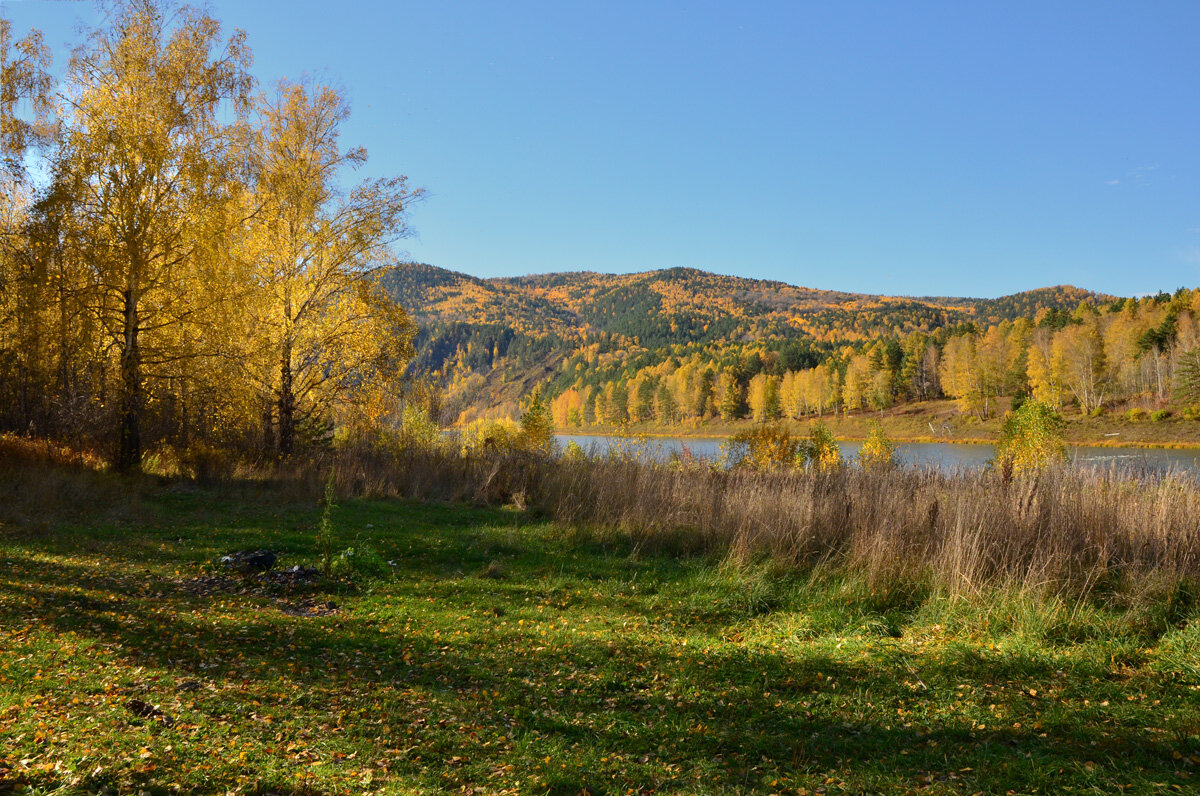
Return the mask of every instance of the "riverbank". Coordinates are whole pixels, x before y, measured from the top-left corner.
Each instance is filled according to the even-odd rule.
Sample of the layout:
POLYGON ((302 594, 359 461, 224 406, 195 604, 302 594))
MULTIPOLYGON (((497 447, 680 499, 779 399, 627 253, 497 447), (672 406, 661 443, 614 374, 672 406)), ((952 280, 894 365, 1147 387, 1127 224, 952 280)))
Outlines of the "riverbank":
MULTIPOLYGON (((953 401, 943 400, 907 404, 880 412, 861 412, 848 415, 826 415, 819 420, 830 428, 837 439, 861 442, 877 424, 896 442, 974 444, 991 445, 998 439, 1008 402, 1004 399, 997 414, 983 421, 974 415, 962 416, 953 401)), ((1158 421, 1147 419, 1130 421, 1123 414, 1094 417, 1067 414, 1064 436, 1067 445, 1121 448, 1200 449, 1200 421, 1185 419, 1176 414, 1158 421)), ((601 436, 664 437, 725 439, 755 426, 752 420, 728 421, 716 419, 690 424, 633 423, 622 426, 600 425, 558 428, 559 433, 601 436)), ((805 434, 817 418, 781 422, 794 433, 805 434)))

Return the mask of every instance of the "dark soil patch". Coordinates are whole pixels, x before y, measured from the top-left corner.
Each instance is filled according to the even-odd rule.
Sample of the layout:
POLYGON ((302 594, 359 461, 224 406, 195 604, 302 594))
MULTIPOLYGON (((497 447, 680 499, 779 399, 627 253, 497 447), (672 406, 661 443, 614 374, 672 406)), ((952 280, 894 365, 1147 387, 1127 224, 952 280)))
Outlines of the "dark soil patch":
POLYGON ((309 618, 333 615, 339 613, 341 609, 337 604, 331 601, 310 601, 299 603, 292 603, 280 602, 278 606, 281 612, 290 616, 309 618))

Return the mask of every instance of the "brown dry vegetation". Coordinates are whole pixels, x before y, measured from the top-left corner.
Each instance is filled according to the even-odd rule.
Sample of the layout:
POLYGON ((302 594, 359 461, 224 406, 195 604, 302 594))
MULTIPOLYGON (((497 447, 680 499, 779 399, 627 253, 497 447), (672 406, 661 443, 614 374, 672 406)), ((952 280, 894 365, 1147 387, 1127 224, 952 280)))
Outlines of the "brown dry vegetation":
MULTIPOLYGON (((278 499, 317 502, 330 476, 340 496, 400 497, 425 501, 464 501, 482 505, 510 505, 545 516, 586 534, 627 536, 643 550, 702 554, 744 562, 763 562, 794 572, 821 571, 858 578, 878 596, 908 601, 932 592, 969 597, 999 587, 1050 596, 1112 595, 1122 602, 1156 599, 1200 579, 1200 484, 1191 475, 1146 473, 1138 475, 1065 466, 1013 477, 994 470, 949 472, 917 468, 757 471, 684 464, 655 464, 632 459, 544 458, 523 452, 469 457, 441 450, 399 450, 360 446, 287 468, 237 468, 222 488, 271 492, 278 499)), ((0 521, 26 526, 71 519, 74 512, 108 509, 116 519, 136 511, 140 492, 155 484, 155 477, 127 478, 97 471, 89 458, 4 437, 0 521)))
POLYGON ((650 464, 629 460, 545 460, 527 456, 465 458, 433 452, 388 456, 359 452, 336 459, 334 473, 342 492, 436 500, 468 500, 486 504, 509 503, 541 513, 576 528, 626 534, 647 550, 677 549, 748 561, 765 559, 782 568, 801 571, 829 570, 863 578, 875 593, 911 599, 932 590, 966 596, 999 587, 1050 595, 1119 595, 1123 601, 1151 598, 1200 578, 1200 485, 1190 475, 1130 474, 1065 466, 1012 478, 1001 472, 898 468, 883 471, 844 467, 828 471, 761 472, 650 464))

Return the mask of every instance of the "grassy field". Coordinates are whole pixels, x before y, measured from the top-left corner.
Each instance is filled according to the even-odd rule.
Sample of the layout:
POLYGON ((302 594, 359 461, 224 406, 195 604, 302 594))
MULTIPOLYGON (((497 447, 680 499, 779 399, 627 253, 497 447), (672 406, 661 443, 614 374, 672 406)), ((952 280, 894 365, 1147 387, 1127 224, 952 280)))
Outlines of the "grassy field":
MULTIPOLYGON (((1001 398, 995 415, 983 421, 973 415, 961 415, 953 400, 938 400, 902 404, 882 412, 860 411, 849 416, 828 414, 821 419, 839 439, 864 440, 876 424, 881 425, 887 434, 897 441, 991 443, 998 438, 1009 398, 1001 398)), ((1123 447, 1200 447, 1200 421, 1184 419, 1178 411, 1158 423, 1146 418, 1130 421, 1122 411, 1091 418, 1070 410, 1063 413, 1066 420, 1065 439, 1069 444, 1123 447)), ((754 427, 751 420, 727 422, 715 419, 696 424, 686 425, 631 424, 624 429, 625 433, 665 436, 727 437, 754 427)), ((614 434, 619 430, 610 426, 593 426, 581 429, 571 428, 559 429, 563 433, 614 434)), ((787 425, 802 433, 809 426, 809 421, 791 421, 787 425)))
POLYGON ((338 547, 372 548, 394 563, 382 577, 356 576, 298 586, 229 574, 214 559, 237 549, 267 548, 282 554, 279 567, 317 564, 320 509, 311 499, 288 500, 272 487, 141 483, 131 495, 106 480, 65 511, 10 517, 0 528, 0 793, 547 793, 1148 792, 1191 791, 1200 783, 1200 623, 1190 594, 1179 595, 1164 623, 1099 603, 990 592, 969 597, 883 598, 850 578, 638 551, 621 534, 587 534, 512 508, 380 500, 347 500, 332 512, 338 547))

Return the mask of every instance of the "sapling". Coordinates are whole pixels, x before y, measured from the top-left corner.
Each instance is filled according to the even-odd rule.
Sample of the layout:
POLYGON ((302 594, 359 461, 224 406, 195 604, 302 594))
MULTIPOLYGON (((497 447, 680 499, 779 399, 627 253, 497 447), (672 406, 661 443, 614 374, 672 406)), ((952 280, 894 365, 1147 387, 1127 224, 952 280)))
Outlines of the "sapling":
POLYGON ((317 533, 317 542, 322 554, 322 572, 326 579, 330 576, 333 558, 334 542, 334 530, 332 518, 333 511, 336 507, 332 474, 326 482, 323 502, 324 506, 317 533))

